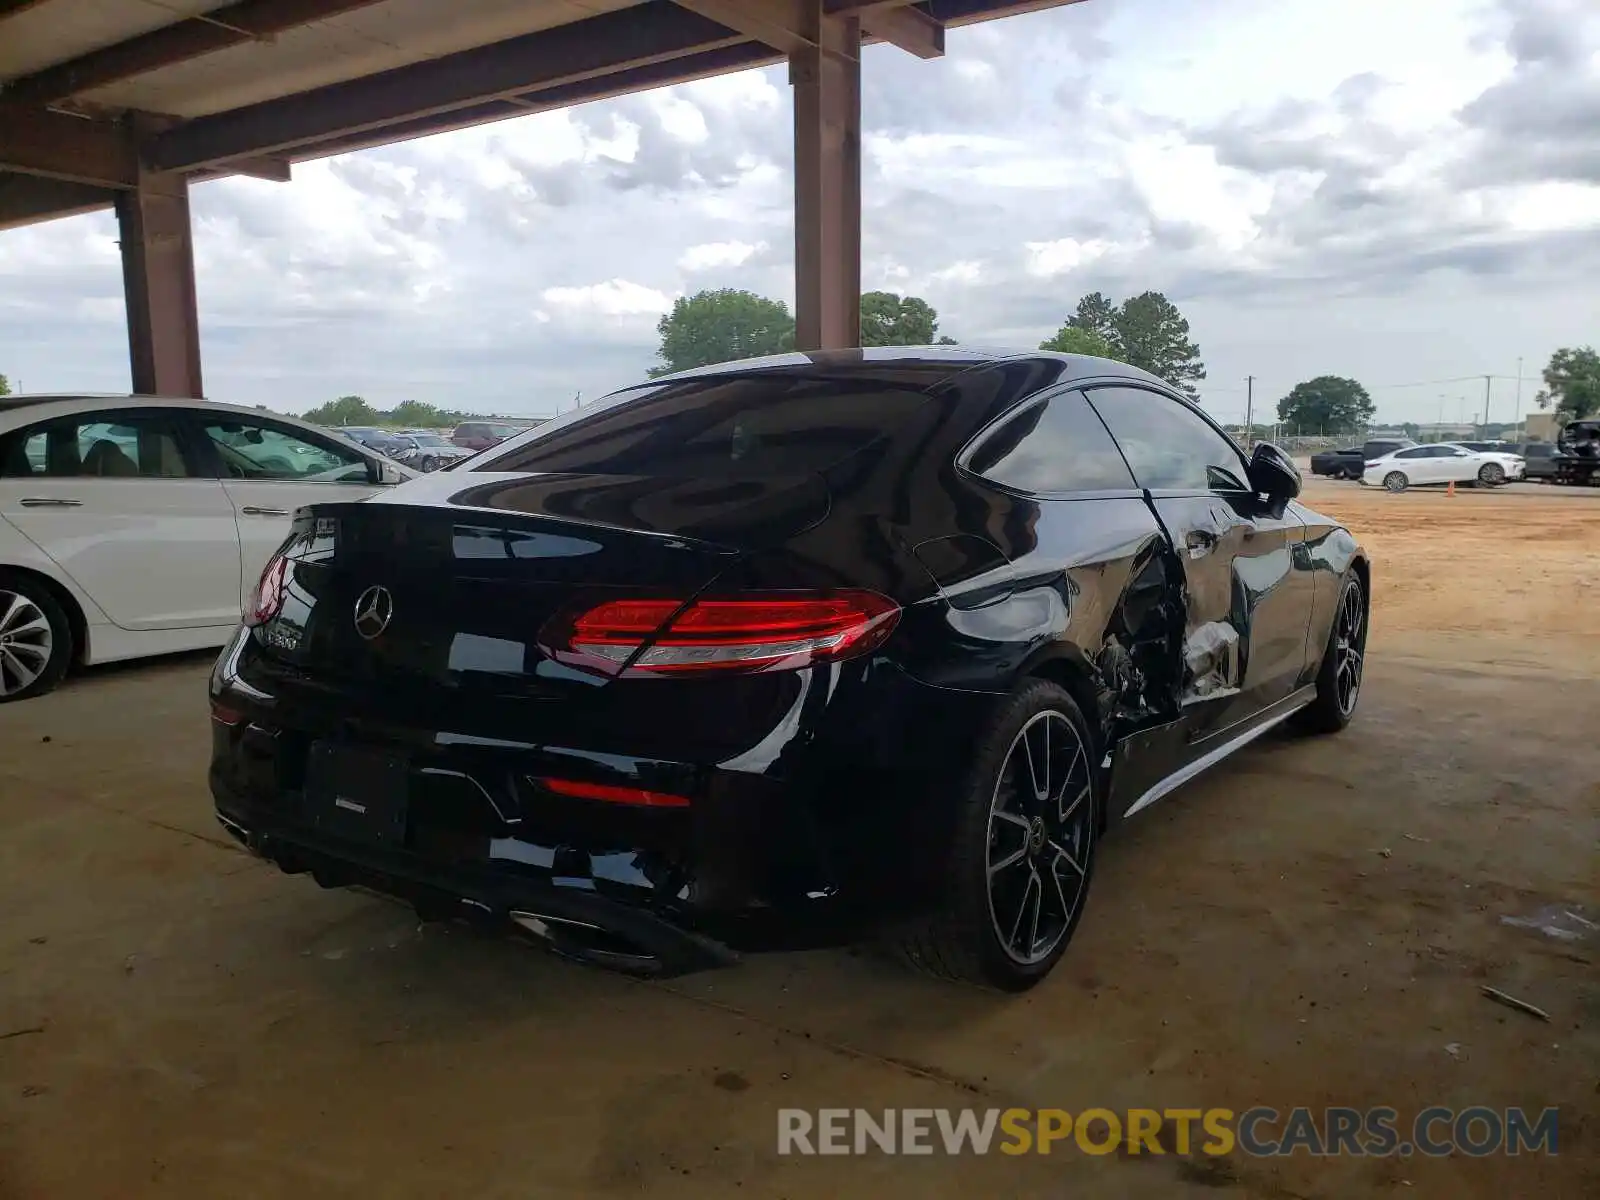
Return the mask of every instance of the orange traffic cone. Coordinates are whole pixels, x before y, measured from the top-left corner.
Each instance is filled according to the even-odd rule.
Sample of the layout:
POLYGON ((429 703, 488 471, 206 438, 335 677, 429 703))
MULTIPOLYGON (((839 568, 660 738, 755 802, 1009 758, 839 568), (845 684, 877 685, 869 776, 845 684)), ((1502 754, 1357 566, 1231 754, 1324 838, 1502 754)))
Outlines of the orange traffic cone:
POLYGON ((1450 481, 1447 485, 1446 496, 1455 496, 1455 481, 1450 481))

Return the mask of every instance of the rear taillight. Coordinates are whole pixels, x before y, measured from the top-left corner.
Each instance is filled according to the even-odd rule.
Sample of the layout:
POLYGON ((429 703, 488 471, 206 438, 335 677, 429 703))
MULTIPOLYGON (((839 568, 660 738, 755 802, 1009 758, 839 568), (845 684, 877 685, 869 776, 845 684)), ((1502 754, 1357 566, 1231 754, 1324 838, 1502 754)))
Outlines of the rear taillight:
POLYGON ((245 625, 253 627, 262 625, 277 617, 282 609, 288 564, 288 559, 281 554, 275 554, 264 569, 259 582, 253 607, 244 617, 245 625))
POLYGON ((544 788, 559 795, 638 807, 665 808, 689 807, 691 801, 682 795, 631 787, 601 784, 558 778, 543 778, 538 781, 544 788))
POLYGON ((662 677, 712 672, 746 672, 793 669, 821 662, 836 662, 870 652, 884 642, 895 627, 900 610, 893 601, 866 590, 844 590, 819 593, 770 593, 696 599, 643 598, 605 601, 554 622, 540 642, 555 659, 613 674, 662 677))

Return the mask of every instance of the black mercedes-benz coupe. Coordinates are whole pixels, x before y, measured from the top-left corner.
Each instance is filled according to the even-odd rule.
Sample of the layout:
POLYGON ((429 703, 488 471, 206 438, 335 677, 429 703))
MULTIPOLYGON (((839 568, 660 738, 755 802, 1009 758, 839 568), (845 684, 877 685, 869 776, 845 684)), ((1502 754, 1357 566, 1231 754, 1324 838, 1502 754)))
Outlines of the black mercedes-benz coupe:
POLYGON ((1037 352, 1010 355, 937 347, 789 355, 694 370, 625 389, 510 440, 461 469, 417 479, 369 501, 304 508, 262 579, 253 612, 218 661, 210 686, 215 751, 209 776, 221 822, 252 850, 327 886, 361 885, 406 899, 430 916, 466 916, 539 934, 565 953, 627 969, 673 971, 726 962, 779 929, 870 925, 931 972, 1017 990, 1039 981, 1061 956, 1082 913, 1101 835, 1285 719, 1316 732, 1343 728, 1360 694, 1370 586, 1368 559, 1344 527, 1298 504, 1299 472, 1279 449, 1262 444, 1249 458, 1196 406, 1155 377, 1110 361, 1037 352))

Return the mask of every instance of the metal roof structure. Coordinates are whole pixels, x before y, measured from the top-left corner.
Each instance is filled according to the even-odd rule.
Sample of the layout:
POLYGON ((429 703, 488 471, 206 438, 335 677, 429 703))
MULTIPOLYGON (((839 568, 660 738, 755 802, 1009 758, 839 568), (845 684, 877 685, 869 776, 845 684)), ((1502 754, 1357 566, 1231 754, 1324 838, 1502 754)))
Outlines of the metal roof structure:
POLYGON ((0 0, 0 229, 115 205, 121 224, 135 390, 199 393, 198 346, 194 309, 187 189, 189 181, 239 173, 287 183, 296 162, 788 60, 795 97, 797 269, 797 318, 801 345, 853 345, 858 338, 859 246, 859 46, 876 40, 926 59, 943 55, 945 29, 1080 0, 575 0, 90 0, 0 0))

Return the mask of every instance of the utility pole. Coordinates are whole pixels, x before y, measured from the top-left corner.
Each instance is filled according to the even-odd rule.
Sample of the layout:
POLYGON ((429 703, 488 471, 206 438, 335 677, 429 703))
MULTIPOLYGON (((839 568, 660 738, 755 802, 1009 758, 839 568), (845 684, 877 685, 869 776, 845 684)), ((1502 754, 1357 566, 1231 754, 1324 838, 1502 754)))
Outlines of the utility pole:
POLYGON ((1485 374, 1485 398, 1483 410, 1483 425, 1487 426, 1490 412, 1491 394, 1492 376, 1485 374))
POLYGON ((1245 448, 1248 452, 1251 446, 1253 431, 1253 376, 1247 376, 1247 405, 1245 425, 1245 448))
POLYGON ((1520 356, 1517 361, 1515 403, 1513 415, 1513 423, 1520 419, 1522 373, 1523 367, 1523 360, 1520 356))

